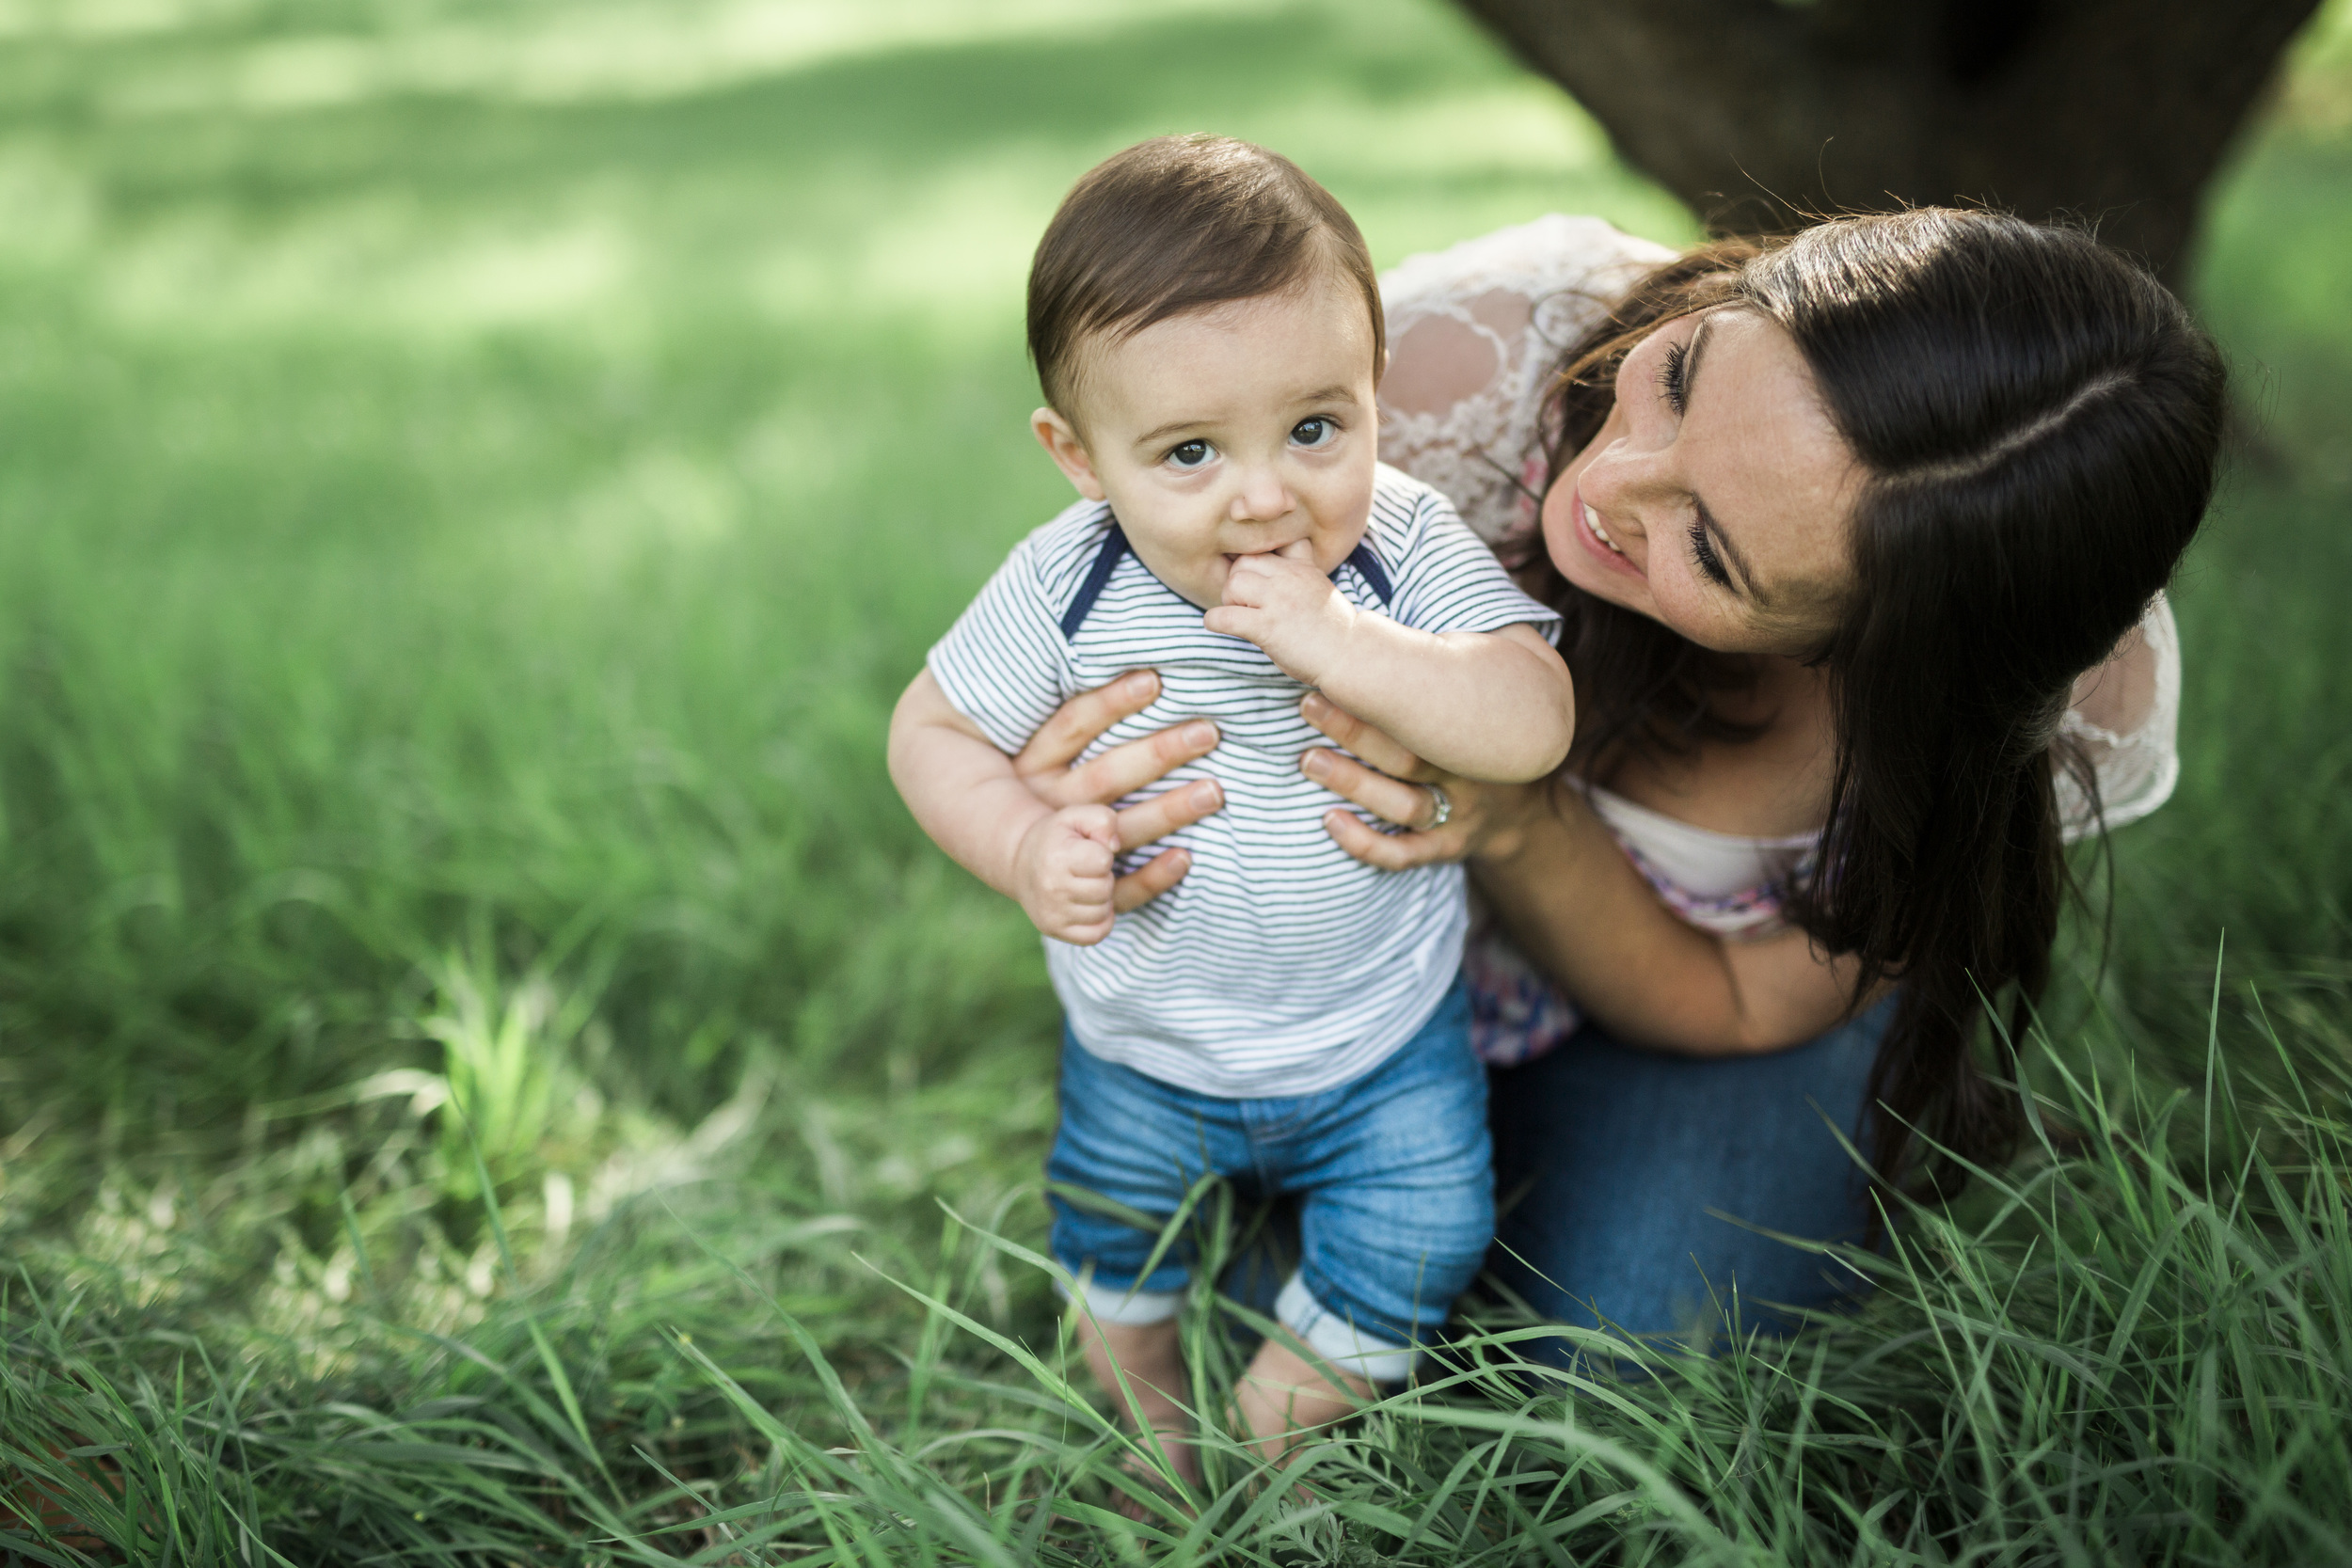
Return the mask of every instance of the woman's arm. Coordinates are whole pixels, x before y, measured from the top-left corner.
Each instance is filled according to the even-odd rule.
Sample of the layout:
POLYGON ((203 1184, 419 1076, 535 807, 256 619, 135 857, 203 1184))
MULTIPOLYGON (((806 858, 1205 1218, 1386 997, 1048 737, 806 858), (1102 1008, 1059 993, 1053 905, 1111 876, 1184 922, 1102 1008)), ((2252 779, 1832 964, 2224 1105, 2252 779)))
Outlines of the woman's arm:
POLYGON ((1791 930, 1758 942, 1729 941, 1689 926, 1670 912, 1634 869, 1597 814, 1573 791, 1545 788, 1547 809, 1532 815, 1511 853, 1488 853, 1472 860, 1472 876, 1523 952, 1583 1009, 1623 1040, 1697 1055, 1775 1051, 1817 1037, 1846 1016, 1853 990, 1851 962, 1823 958, 1802 931, 1791 930))
MULTIPOLYGON (((1343 810, 1328 814, 1326 828, 1357 859, 1390 870, 1469 857, 1479 886, 1525 953, 1587 1013, 1626 1041, 1692 1054, 1716 1055, 1770 1052, 1813 1038, 1849 1014, 1853 976, 1850 961, 1823 958, 1800 931, 1747 943, 1726 941, 1689 926, 1669 911, 1626 859, 1609 831, 1580 796, 1547 785, 1497 786, 1442 778, 1454 816, 1445 830, 1384 835, 1343 810)), ((1415 782, 1429 770, 1386 736, 1331 705, 1310 698, 1304 710, 1311 722, 1359 755, 1382 765, 1381 772, 1334 752, 1310 752, 1301 762, 1308 776, 1388 820, 1404 824, 1426 818, 1428 793, 1415 782)))

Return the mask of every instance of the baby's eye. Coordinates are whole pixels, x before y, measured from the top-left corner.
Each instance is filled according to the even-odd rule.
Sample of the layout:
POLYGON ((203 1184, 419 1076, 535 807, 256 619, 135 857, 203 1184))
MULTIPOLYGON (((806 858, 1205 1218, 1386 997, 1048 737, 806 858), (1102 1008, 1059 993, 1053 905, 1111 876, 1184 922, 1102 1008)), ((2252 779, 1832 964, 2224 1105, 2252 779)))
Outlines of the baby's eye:
POLYGON ((1180 444, 1170 450, 1164 460, 1169 466, 1181 471, 1196 470, 1206 466, 1215 455, 1215 448, 1205 440, 1194 439, 1180 444))
POLYGON ((1308 448, 1315 448, 1327 445, 1335 439, 1340 431, 1336 421, 1327 417, 1317 416, 1303 420, 1294 426, 1290 438, 1295 444, 1308 448))

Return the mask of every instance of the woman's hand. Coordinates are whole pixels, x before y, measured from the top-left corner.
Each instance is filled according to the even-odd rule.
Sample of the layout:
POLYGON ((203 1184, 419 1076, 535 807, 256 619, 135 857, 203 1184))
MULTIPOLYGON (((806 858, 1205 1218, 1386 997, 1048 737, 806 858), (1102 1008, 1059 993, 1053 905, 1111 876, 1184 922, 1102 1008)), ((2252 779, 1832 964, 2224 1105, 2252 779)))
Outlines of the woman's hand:
POLYGON ((1314 692, 1302 701, 1301 713, 1311 724, 1356 755, 1318 749, 1303 753, 1299 766, 1307 777, 1406 832, 1384 834, 1346 810, 1335 808, 1324 816, 1327 832, 1354 857, 1377 868, 1398 870, 1469 858, 1512 853, 1529 816, 1540 808, 1544 784, 1487 784, 1443 773, 1416 757, 1381 732, 1314 692), (1431 827, 1439 812, 1438 789, 1450 808, 1443 827, 1431 827))
MULTIPOLYGON (((1044 722, 1014 760, 1014 771, 1034 795, 1050 806, 1106 805, 1165 776, 1171 769, 1210 753, 1219 741, 1216 726, 1200 719, 1115 748, 1080 764, 1077 760, 1089 745, 1120 720, 1141 711, 1160 694, 1158 675, 1144 670, 1072 699, 1044 722)), ((1120 851, 1153 842, 1222 808, 1222 788, 1213 780, 1196 780, 1115 814, 1120 851)), ((1113 884, 1113 911, 1128 912, 1175 885, 1190 871, 1190 857, 1183 848, 1169 848, 1113 884)))

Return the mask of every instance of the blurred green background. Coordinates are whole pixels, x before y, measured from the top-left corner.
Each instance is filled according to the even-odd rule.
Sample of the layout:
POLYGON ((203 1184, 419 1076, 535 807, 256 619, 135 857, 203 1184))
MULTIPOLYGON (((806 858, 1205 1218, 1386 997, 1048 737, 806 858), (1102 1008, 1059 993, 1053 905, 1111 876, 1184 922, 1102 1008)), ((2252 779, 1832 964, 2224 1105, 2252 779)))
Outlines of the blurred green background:
MULTIPOLYGON (((474 1174, 436 1108, 469 1107, 528 1273, 569 1266, 584 1224, 662 1192, 769 1267, 796 1259, 839 1344, 901 1332, 846 1248, 886 1259, 937 1233, 936 1195, 1041 1235, 1034 1164, 1049 1122, 1054 1007, 1026 923, 924 845, 883 776, 888 705, 935 637, 1014 539, 1061 504, 1065 487, 1027 440, 1020 288, 1034 238, 1075 175, 1141 136, 1213 128, 1286 151, 1350 205, 1382 263, 1552 211, 1596 214, 1668 244, 1696 237, 1685 212, 1616 165, 1592 123, 1438 0, 8 0, 0 5, 0 1248, 215 1325, 261 1324, 311 1373, 351 1367, 360 1301, 395 1320, 462 1325, 497 1291, 474 1174)), ((2223 1038, 2264 1006, 2311 1052, 2352 1039, 2352 6, 2334 0, 2217 189, 2193 294, 2239 367, 2245 451, 2176 594, 2188 664, 2179 797, 2115 841, 2111 943, 2087 926, 2052 1020, 2079 1048, 2194 1076, 2224 931, 2223 1038)), ((708 1287, 621 1248, 598 1264, 617 1290, 708 1287)), ((998 1313, 1041 1308, 1038 1279, 994 1280, 998 1313)))
POLYGON ((196 1133, 261 1097, 339 1084, 373 1053, 418 959, 461 944, 511 968, 590 953, 623 1069, 684 1114, 767 1041, 810 1070, 889 1058, 901 1073, 1018 1048, 1034 1072, 1051 1043, 1041 965, 1021 918, 925 850, 882 775, 882 718, 927 647, 1010 542, 1061 504, 1062 483, 1028 444, 1020 293, 1034 238, 1075 173, 1143 135, 1211 125, 1289 150, 1350 201, 1385 261, 1550 210, 1594 211, 1671 242, 1692 231, 1675 205, 1616 169, 1592 127, 1439 5, 796 4, 63 8, 0 55, 0 323, 7 847, 0 942, 12 1120, 56 1093, 196 1133))

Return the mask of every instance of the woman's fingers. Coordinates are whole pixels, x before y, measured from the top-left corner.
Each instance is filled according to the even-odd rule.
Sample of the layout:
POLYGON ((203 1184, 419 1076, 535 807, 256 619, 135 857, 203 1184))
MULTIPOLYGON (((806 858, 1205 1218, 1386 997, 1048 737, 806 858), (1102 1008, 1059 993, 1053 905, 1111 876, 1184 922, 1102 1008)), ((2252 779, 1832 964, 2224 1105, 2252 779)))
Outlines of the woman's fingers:
POLYGON ((1417 757, 1380 731, 1347 712, 1318 692, 1310 692, 1301 702, 1301 714, 1311 724, 1375 768, 1401 778, 1420 777, 1433 772, 1417 757))
POLYGON ((1380 869, 1400 870, 1460 860, 1468 855, 1469 842, 1466 831, 1453 826, 1438 831, 1388 834, 1376 831, 1351 813, 1336 809, 1326 814, 1323 823, 1332 838, 1355 859, 1380 869))
POLYGON ((1142 710, 1159 694, 1159 679, 1152 671, 1139 671, 1071 699, 1041 726, 1015 760, 1016 771, 1025 777, 1065 768, 1116 721, 1142 710))
POLYGON ((1217 812, 1224 803, 1222 788, 1216 781, 1203 779, 1171 788, 1147 800, 1119 812, 1116 820, 1122 850, 1153 842, 1217 812))
MULTIPOLYGON (((1308 777, 1388 821, 1410 830, 1422 830, 1437 816, 1438 802, 1429 786, 1396 779, 1332 751, 1314 750, 1301 757, 1301 769, 1308 777)), ((1469 823, 1457 819, 1442 829, 1389 833, 1379 832, 1347 810, 1326 812, 1323 822, 1333 839, 1354 858, 1381 869, 1399 870, 1466 858, 1470 845, 1469 823)))
POLYGON ((1171 848, 1163 852, 1134 872, 1118 879, 1113 888, 1113 908, 1116 913, 1126 913, 1141 906, 1182 880, 1190 869, 1191 861, 1188 852, 1181 848, 1171 848))
POLYGON ((1212 752, 1220 739, 1215 723, 1198 720, 1116 747, 1080 766, 1027 780, 1032 790, 1053 804, 1111 803, 1163 777, 1173 768, 1212 752))
POLYGON ((1216 749, 1220 736, 1215 724, 1200 719, 1114 748, 1073 768, 1074 760, 1113 724, 1142 710, 1160 693, 1160 682, 1155 673, 1144 671, 1071 699, 1040 728, 1014 761, 1015 772, 1041 800, 1057 808, 1076 804, 1106 804, 1128 795, 1216 749))
POLYGON ((1437 802, 1428 786, 1397 779, 1335 752, 1319 749, 1303 753, 1299 765, 1304 775, 1398 827, 1416 830, 1430 825, 1437 814, 1437 802))

